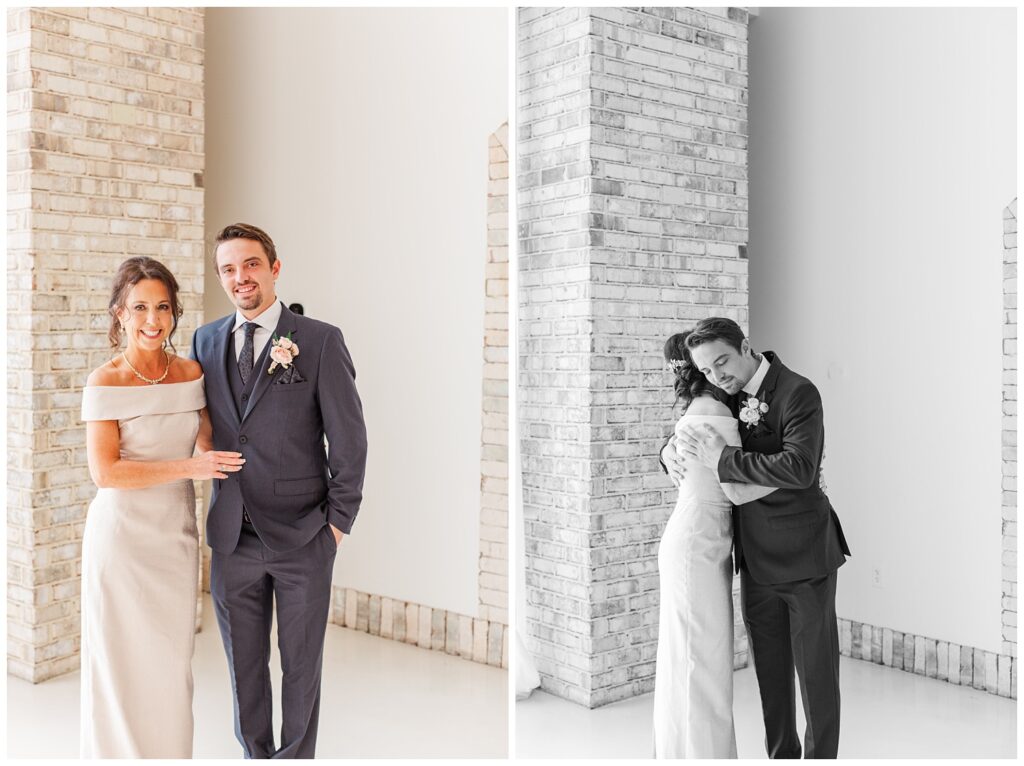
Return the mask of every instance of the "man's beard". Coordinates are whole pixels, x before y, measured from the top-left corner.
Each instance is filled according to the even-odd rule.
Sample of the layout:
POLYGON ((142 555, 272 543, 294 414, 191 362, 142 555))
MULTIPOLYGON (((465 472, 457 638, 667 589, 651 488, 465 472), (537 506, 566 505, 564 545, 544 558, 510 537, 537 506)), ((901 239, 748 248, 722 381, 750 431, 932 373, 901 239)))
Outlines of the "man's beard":
POLYGON ((256 307, 260 305, 262 301, 262 292, 258 289, 247 295, 241 295, 235 294, 236 301, 236 305, 240 308, 248 310, 256 307))

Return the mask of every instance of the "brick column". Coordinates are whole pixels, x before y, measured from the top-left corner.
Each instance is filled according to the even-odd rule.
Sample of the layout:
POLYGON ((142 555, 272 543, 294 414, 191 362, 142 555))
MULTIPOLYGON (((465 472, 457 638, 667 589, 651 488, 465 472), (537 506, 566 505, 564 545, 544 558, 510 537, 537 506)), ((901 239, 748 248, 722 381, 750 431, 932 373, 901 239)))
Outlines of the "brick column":
POLYGON ((8 14, 9 275, 8 355, 8 672, 35 682, 78 668, 80 554, 86 507, 96 492, 87 470, 84 427, 80 420, 81 391, 89 371, 109 359, 106 306, 112 273, 127 256, 148 255, 161 259, 178 278, 185 312, 175 341, 180 353, 187 353, 192 331, 201 320, 203 280, 203 10, 178 8, 110 9, 84 8, 11 9, 8 14))
MULTIPOLYGON (((1003 262, 1004 276, 1003 290, 1004 312, 1003 353, 1003 430, 1002 439, 1003 451, 1002 474, 1002 564, 1003 572, 1002 595, 1002 654, 1017 658, 1016 630, 1017 626, 1017 528, 1017 498, 1016 489, 1017 467, 1016 439, 1017 423, 1016 411, 1017 395, 1016 377, 1017 373, 1017 324, 1016 320, 1017 300, 1017 242, 1017 198, 1003 212, 1004 242, 1003 262)), ((1016 697, 1015 683, 1011 696, 1016 697)))
POLYGON ((489 139, 488 240, 485 285, 483 400, 479 595, 480 601, 479 618, 508 626, 508 291, 508 125, 507 121, 489 139))
MULTIPOLYGON (((518 22, 521 363, 519 399, 526 541, 528 640, 548 691, 592 707, 653 690, 658 615, 657 546, 677 494, 658 466, 657 453, 674 420, 670 375, 663 370, 662 347, 666 338, 707 316, 725 315, 747 325, 746 11, 740 9, 624 8, 521 9, 518 22)), ((745 639, 737 632, 737 662, 746 661, 745 639)))

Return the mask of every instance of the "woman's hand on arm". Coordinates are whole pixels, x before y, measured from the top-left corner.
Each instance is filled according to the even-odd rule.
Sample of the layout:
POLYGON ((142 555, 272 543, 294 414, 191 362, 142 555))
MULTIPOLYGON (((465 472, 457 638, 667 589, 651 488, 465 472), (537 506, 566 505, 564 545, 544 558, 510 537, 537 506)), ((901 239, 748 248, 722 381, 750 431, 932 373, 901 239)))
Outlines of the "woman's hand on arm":
POLYGON ((229 473, 240 471, 245 461, 240 453, 234 452, 209 450, 200 455, 180 460, 158 461, 132 461, 122 459, 120 453, 119 426, 116 420, 87 421, 87 451, 90 474, 95 484, 101 488, 134 489, 143 488, 180 480, 227 479, 229 473))

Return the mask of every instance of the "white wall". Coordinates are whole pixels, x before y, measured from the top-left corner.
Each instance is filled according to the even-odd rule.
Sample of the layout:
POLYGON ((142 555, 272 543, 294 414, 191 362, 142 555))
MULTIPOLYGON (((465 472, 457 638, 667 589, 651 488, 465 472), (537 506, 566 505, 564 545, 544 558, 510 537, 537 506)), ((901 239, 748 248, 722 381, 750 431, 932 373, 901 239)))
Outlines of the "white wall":
POLYGON ((854 554, 838 578, 838 609, 841 617, 994 651, 1000 651, 1000 502, 1002 211, 1015 195, 1015 12, 1011 9, 760 9, 750 26, 751 157, 750 328, 755 348, 776 350, 786 364, 816 381, 824 399, 827 437, 826 479, 854 554), (881 570, 881 588, 871 585, 874 568, 881 570))
MULTIPOLYGON (((275 240, 283 266, 277 292, 286 303, 303 302, 307 315, 341 326, 354 359, 368 427, 369 454, 364 503, 350 539, 343 542, 335 573, 335 584, 469 614, 477 612, 482 352, 488 137, 507 117, 507 13, 505 9, 210 9, 206 17, 207 126, 206 215, 209 238, 224 224, 242 219, 265 228, 275 240)), ((212 273, 207 277, 207 320, 226 314, 232 309, 212 273)))

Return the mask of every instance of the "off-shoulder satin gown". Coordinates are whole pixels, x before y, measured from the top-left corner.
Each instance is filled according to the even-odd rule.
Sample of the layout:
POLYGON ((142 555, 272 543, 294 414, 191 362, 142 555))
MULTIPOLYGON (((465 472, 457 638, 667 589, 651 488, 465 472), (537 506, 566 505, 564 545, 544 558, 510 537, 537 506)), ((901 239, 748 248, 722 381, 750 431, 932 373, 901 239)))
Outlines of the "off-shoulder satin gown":
MULTIPOLYGON (((654 699, 654 749, 656 758, 737 758, 732 708, 733 694, 732 505, 711 469, 689 460, 675 507, 661 539, 658 556, 660 583, 660 611, 654 699)), ((733 447, 741 444, 736 420, 730 416, 683 415, 679 425, 711 424, 733 447)))
MULTIPOLYGON (((82 564, 81 728, 80 751, 82 758, 192 758, 193 732, 191 662, 194 646, 199 554, 193 482, 185 479, 141 489, 99 489, 88 510, 83 541, 82 564)), ((205 405, 203 378, 191 382, 138 386, 88 386, 83 393, 82 420, 117 420, 120 432, 121 459, 137 461, 175 460, 192 457, 202 409, 205 405)))

